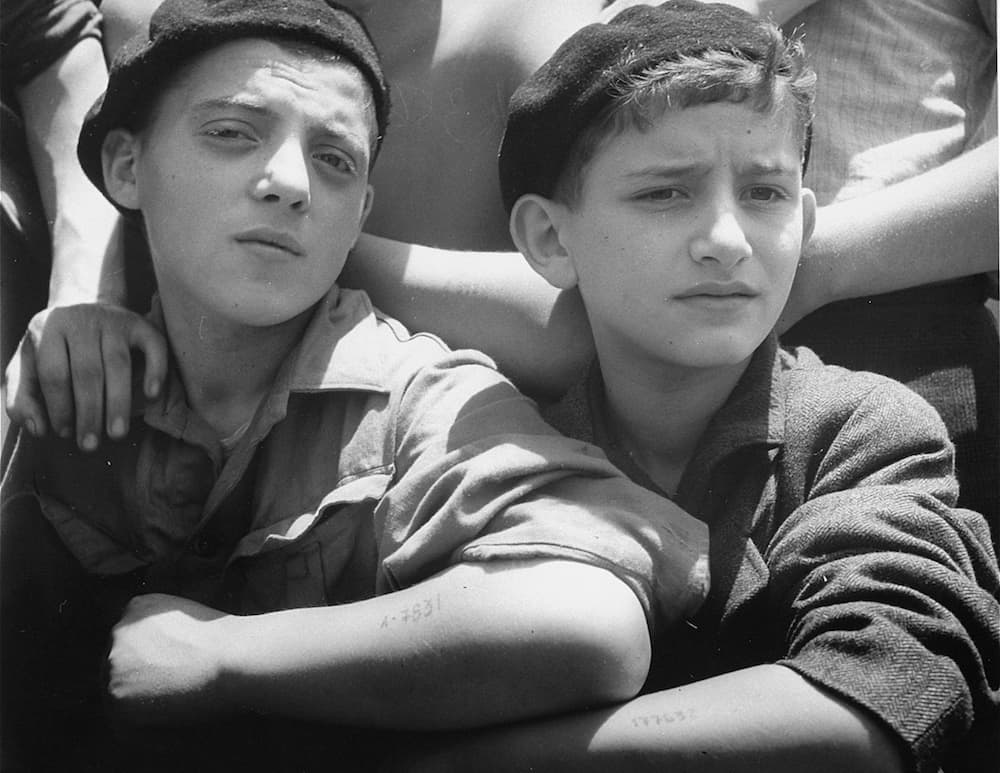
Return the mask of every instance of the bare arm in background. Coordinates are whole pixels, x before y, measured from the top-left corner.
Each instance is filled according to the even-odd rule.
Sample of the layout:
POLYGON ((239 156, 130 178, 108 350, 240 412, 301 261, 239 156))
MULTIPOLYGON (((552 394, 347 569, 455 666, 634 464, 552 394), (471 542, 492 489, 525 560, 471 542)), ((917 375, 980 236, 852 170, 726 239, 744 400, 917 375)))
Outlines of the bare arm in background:
POLYGON ((819 208, 816 228, 800 262, 791 296, 782 319, 784 330, 807 314, 831 302, 889 292, 997 270, 998 200, 997 163, 997 138, 925 173, 856 198, 819 208))
POLYGON ((44 434, 49 427, 66 438, 76 432, 79 444, 94 443, 105 429, 113 436, 124 434, 124 429, 114 425, 112 417, 127 417, 130 400, 130 347, 144 350, 152 377, 165 360, 165 350, 158 333, 141 318, 118 306, 125 294, 118 213, 89 181, 77 161, 76 146, 84 115, 107 85, 107 74, 100 40, 87 37, 18 91, 31 159, 52 237, 52 264, 47 308, 35 314, 5 373, 7 410, 13 421, 23 422, 33 434, 44 434), (102 428, 102 416, 108 415, 108 424, 102 428))

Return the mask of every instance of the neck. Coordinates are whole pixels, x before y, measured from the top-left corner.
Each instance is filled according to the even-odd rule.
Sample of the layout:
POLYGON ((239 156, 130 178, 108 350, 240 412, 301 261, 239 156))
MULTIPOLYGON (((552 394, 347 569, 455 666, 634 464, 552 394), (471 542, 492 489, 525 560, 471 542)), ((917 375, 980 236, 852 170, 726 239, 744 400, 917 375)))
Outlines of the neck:
POLYGON ((661 363, 637 363, 599 351, 607 405, 608 418, 622 448, 651 479, 667 493, 674 494, 686 467, 710 421, 726 401, 746 368, 748 361, 733 366, 709 368, 693 368, 665 366, 661 363))
POLYGON ((202 417, 220 438, 228 437, 251 420, 258 406, 271 387, 282 363, 301 338, 312 313, 311 309, 280 325, 264 326, 248 326, 211 318, 171 304, 167 299, 161 298, 168 337, 190 407, 202 417))

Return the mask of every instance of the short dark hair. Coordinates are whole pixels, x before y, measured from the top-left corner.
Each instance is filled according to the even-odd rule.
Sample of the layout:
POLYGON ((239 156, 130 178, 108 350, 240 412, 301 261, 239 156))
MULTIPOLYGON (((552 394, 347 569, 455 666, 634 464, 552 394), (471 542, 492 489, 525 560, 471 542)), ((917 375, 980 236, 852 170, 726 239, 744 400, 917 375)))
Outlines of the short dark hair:
POLYGON ((605 140, 628 129, 649 130, 666 111, 719 102, 746 103, 764 114, 790 107, 794 109, 803 163, 808 150, 809 128, 812 122, 816 75, 806 64, 801 43, 797 38, 785 38, 776 26, 768 24, 772 39, 765 56, 758 60, 751 59, 737 51, 711 49, 660 62, 637 72, 629 72, 626 62, 621 68, 626 74, 614 83, 609 91, 609 101, 591 123, 583 128, 574 142, 557 179, 552 196, 571 206, 577 203, 582 187, 583 174, 588 164, 605 140))
POLYGON ((498 159, 499 182, 504 205, 509 213, 520 196, 530 193, 551 197, 582 132, 600 124, 599 117, 617 109, 609 104, 628 99, 618 95, 635 76, 642 82, 679 79, 668 102, 644 94, 672 87, 643 86, 633 101, 655 108, 722 100, 783 101, 789 85, 794 86, 796 98, 809 92, 802 104, 811 104, 813 74, 806 69, 798 41, 786 42, 775 25, 728 4, 687 0, 667 0, 656 5, 630 6, 606 22, 586 25, 568 38, 543 65, 513 93, 498 159))

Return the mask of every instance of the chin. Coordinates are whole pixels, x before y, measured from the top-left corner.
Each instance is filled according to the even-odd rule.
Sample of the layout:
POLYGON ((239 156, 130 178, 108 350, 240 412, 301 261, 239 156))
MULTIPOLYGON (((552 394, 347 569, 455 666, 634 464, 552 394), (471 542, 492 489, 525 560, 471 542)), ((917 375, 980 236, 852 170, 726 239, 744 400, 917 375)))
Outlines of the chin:
POLYGON ((280 325, 295 319, 312 310, 323 295, 317 297, 315 293, 306 293, 294 294, 287 289, 268 287, 264 293, 255 293, 241 299, 239 306, 229 306, 228 315, 234 322, 256 327, 280 325))
POLYGON ((712 336, 702 338, 686 347, 683 352, 675 351, 670 359, 679 364, 693 368, 723 368, 739 366, 746 363, 765 338, 723 337, 712 336))

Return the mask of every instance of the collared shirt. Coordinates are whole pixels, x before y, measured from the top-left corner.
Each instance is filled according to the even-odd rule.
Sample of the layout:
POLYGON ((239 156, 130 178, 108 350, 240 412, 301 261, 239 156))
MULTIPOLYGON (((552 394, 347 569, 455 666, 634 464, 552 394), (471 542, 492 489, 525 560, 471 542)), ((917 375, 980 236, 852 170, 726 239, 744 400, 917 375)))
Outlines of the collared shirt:
POLYGON ((594 447, 557 435, 484 355, 471 351, 451 352, 432 335, 409 335, 400 325, 373 310, 365 293, 334 288, 318 307, 301 343, 289 354, 250 425, 228 455, 204 421, 189 406, 175 372, 160 399, 146 406, 125 439, 84 455, 68 440, 21 438, 4 484, 4 498, 31 495, 85 569, 95 574, 142 573, 146 589, 181 595, 239 613, 354 601, 409 586, 456 562, 556 558, 586 562, 612 571, 636 592, 653 625, 694 611, 706 594, 706 528, 677 508, 630 482, 594 447))
MULTIPOLYGON (((691 625, 656 651, 647 691, 661 689, 763 663, 781 663, 884 720, 922 769, 932 769, 961 745, 974 719, 981 730, 1000 720, 1000 580, 985 521, 977 514, 951 507, 957 495, 952 469, 952 448, 940 418, 920 397, 890 379, 823 365, 809 350, 781 351, 772 336, 756 353, 738 385, 711 421, 683 475, 674 501, 709 525, 712 585, 708 600, 691 625)), ((607 426, 600 372, 596 369, 545 415, 563 432, 596 443, 636 481, 655 491, 655 484, 616 447, 607 426)))

